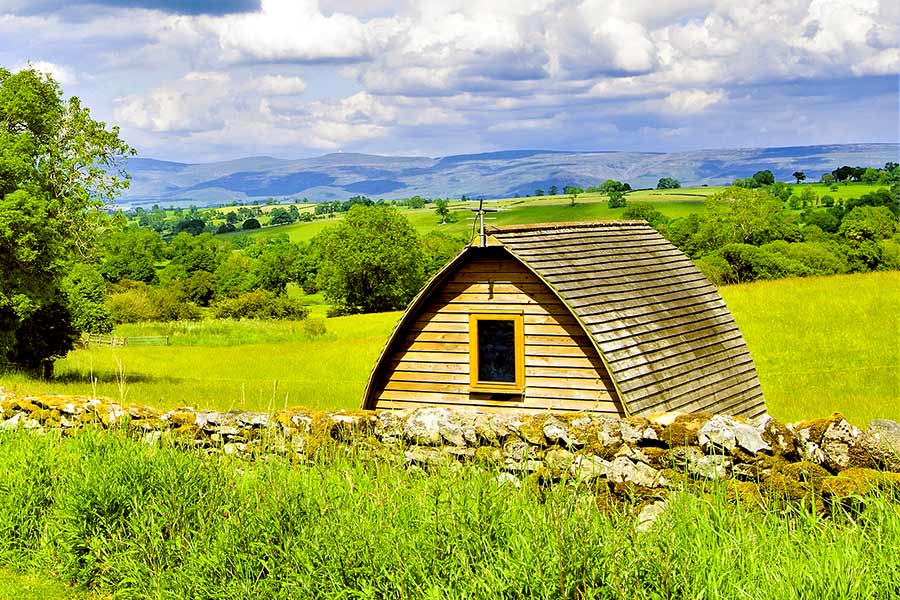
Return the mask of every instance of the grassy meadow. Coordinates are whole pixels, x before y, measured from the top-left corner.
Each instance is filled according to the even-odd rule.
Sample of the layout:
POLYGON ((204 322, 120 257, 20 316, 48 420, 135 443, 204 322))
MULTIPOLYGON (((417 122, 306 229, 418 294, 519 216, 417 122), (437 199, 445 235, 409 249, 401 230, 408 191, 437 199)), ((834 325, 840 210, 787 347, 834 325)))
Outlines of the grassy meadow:
MULTIPOLYGON (((502 210, 488 216, 490 225, 502 225, 553 222, 607 220, 621 219, 624 208, 611 209, 607 206, 608 196, 598 193, 578 195, 575 205, 571 206, 570 197, 563 195, 535 197, 512 198, 490 201, 487 206, 502 210)), ((674 190, 645 190, 628 193, 627 198, 629 203, 646 202, 652 203, 664 214, 672 218, 683 217, 703 210, 705 197, 723 188, 695 188, 674 190)), ((419 209, 400 208, 418 233, 423 234, 436 229, 454 235, 469 235, 472 231, 472 209, 478 206, 477 202, 454 201, 450 203, 451 218, 456 220, 441 225, 432 205, 419 209)), ((342 218, 342 212, 324 219, 221 235, 225 238, 239 236, 260 237, 264 238, 285 234, 294 242, 307 242, 329 225, 342 218)))
POLYGON ((840 412, 861 426, 873 418, 900 419, 900 272, 893 271, 803 279, 787 279, 728 286, 720 290, 744 335, 756 364, 770 412, 783 419, 794 420, 840 412))
MULTIPOLYGON (((51 383, 32 380, 20 375, 3 375, 0 384, 20 394, 41 393, 98 394, 115 399, 167 408, 186 405, 213 409, 268 410, 296 404, 318 409, 357 408, 371 367, 401 313, 397 312, 326 319, 326 335, 310 339, 299 322, 211 321, 142 324, 118 327, 117 336, 169 335, 171 346, 97 347, 75 350, 57 364, 57 380, 51 383)), ((757 365, 771 414, 790 421, 840 411, 860 426, 877 417, 900 420, 900 273, 887 272, 840 276, 769 281, 724 287, 721 291, 744 334, 757 365)))
POLYGON ((870 498, 850 511, 823 517, 799 505, 770 510, 729 500, 726 485, 703 484, 693 493, 671 492, 665 514, 648 531, 639 531, 631 506, 611 504, 604 487, 566 483, 541 485, 532 477, 515 486, 488 465, 482 468, 413 470, 361 454, 338 454, 298 465, 281 458, 250 462, 222 454, 206 455, 167 445, 151 446, 116 432, 85 431, 73 437, 8 432, 0 437, 0 564, 21 573, 44 573, 41 579, 0 572, 0 591, 12 590, 11 600, 94 600, 103 597, 146 599, 181 598, 210 599, 386 598, 775 599, 827 598, 835 600, 897 597, 900 554, 889 549, 900 545, 900 509, 888 496, 870 498), (30 585, 33 592, 16 588, 16 583, 30 585))
MULTIPOLYGON (((624 208, 609 209, 607 205, 608 195, 601 193, 584 193, 577 197, 575 206, 571 206, 570 197, 564 194, 500 199, 488 201, 488 206, 501 209, 498 213, 489 215, 490 225, 503 225, 554 222, 608 220, 621 219, 624 208)), ((720 186, 667 190, 638 190, 627 194, 626 199, 630 204, 649 202, 669 218, 679 218, 703 211, 705 197, 723 190, 720 186)), ((436 229, 455 235, 468 235, 472 232, 471 209, 477 207, 477 202, 450 201, 450 209, 455 221, 441 225, 432 205, 419 209, 400 208, 420 235, 436 229)), ((245 236, 266 238, 286 234, 292 242, 307 242, 329 225, 342 218, 342 212, 323 219, 220 235, 225 238, 237 236, 245 236)), ((816 183, 805 183, 802 187, 812 189, 818 197, 829 195, 836 200, 855 198, 886 186, 856 183, 838 184, 836 191, 830 191, 832 186, 816 183)), ((302 213, 314 210, 314 205, 307 203, 295 204, 302 213)), ((261 206, 265 214, 280 205, 261 206)), ((227 212, 234 211, 236 207, 218 209, 227 212)), ((801 188, 792 183, 791 187, 795 192, 801 188)))

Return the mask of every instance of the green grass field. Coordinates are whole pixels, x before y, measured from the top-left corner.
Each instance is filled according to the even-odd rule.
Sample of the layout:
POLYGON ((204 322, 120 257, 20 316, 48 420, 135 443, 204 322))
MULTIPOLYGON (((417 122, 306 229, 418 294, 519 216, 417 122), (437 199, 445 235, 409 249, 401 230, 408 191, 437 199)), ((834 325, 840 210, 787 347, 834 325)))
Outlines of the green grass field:
MULTIPOLYGON (((624 208, 610 209, 607 205, 607 197, 602 194, 583 194, 578 197, 575 206, 570 206, 569 196, 552 196, 504 199, 490 202, 488 206, 502 209, 497 213, 489 215, 488 225, 498 225, 574 221, 609 220, 620 219, 624 208)), ((655 204, 662 213, 672 218, 676 218, 703 211, 704 197, 722 188, 698 188, 691 189, 664 191, 638 191, 627 195, 629 203, 648 202, 655 204)), ((472 208, 477 207, 478 202, 451 202, 450 209, 455 221, 441 225, 432 205, 421 209, 400 209, 418 233, 422 234, 437 229, 453 235, 469 235, 472 230, 472 208)), ((342 213, 336 213, 333 217, 313 221, 221 235, 225 238, 244 235, 256 238, 268 238, 278 235, 286 234, 292 242, 307 242, 324 229, 342 218, 342 213)))
MULTIPOLYGON (((607 207, 607 195, 599 193, 585 193, 577 197, 576 206, 570 206, 569 196, 563 195, 498 199, 488 202, 490 207, 500 208, 501 212, 489 216, 491 225, 500 225, 573 221, 608 220, 620 219, 624 208, 612 209, 607 207)), ((671 190, 640 190, 629 193, 626 197, 629 203, 650 202, 669 218, 679 218, 703 211, 706 196, 722 191, 725 187, 700 187, 671 190)), ((432 205, 422 209, 400 208, 421 235, 435 229, 455 235, 468 235, 472 232, 471 208, 477 207, 477 202, 452 201, 450 207, 456 222, 440 225, 432 205)), ((307 242, 324 229, 342 218, 341 212, 330 218, 228 234, 221 234, 223 238, 245 235, 256 238, 266 238, 286 234, 292 242, 307 242)), ((830 187, 823 184, 802 184, 814 190, 817 196, 831 195, 836 201, 857 197, 886 186, 853 183, 837 185, 838 191, 830 191, 830 187)), ((296 204, 303 211, 312 210, 310 204, 296 204)), ((790 186, 795 191, 800 188, 794 184, 790 186)), ((268 211, 277 206, 267 206, 268 211)))
POLYGON ((781 419, 794 420, 839 411, 861 426, 873 418, 900 419, 900 271, 803 279, 788 279, 723 287, 721 292, 739 324, 755 360, 770 411, 781 419))
MULTIPOLYGON (((319 409, 357 408, 371 367, 398 318, 399 312, 328 319, 326 336, 308 340, 299 322, 212 321, 122 326, 117 335, 170 335, 171 346, 99 347, 76 350, 57 364, 57 381, 47 383, 9 374, 0 378, 0 384, 20 394, 49 393, 98 394, 120 400, 168 408, 185 405, 216 409, 269 410, 297 404, 319 409)), ((900 273, 892 272, 763 282, 722 288, 722 293, 740 325, 757 365, 771 414, 792 421, 839 411, 861 426, 873 417, 900 419, 900 273)))

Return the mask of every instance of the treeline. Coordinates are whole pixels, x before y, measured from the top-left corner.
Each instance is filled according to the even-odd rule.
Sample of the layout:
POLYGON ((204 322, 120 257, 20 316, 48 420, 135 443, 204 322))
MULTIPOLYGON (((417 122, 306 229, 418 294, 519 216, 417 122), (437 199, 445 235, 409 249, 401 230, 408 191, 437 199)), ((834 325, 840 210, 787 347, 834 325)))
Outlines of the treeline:
POLYGON ((306 294, 322 293, 333 306, 333 314, 401 309, 428 278, 463 247, 467 240, 436 231, 420 237, 394 207, 353 205, 345 218, 306 243, 291 242, 286 235, 253 239, 245 237, 227 239, 204 232, 193 235, 185 230, 166 240, 158 231, 133 224, 125 227, 110 218, 93 259, 74 266, 65 284, 78 330, 101 333, 111 330, 113 324, 155 320, 195 320, 207 315, 226 318, 303 319, 308 312, 299 298, 288 296, 288 286, 295 285, 306 294))
POLYGON ((650 204, 638 204, 626 208, 622 217, 645 219, 694 260, 708 278, 716 284, 736 283, 793 276, 819 275, 900 269, 900 228, 897 223, 900 212, 900 181, 889 189, 884 188, 844 202, 838 201, 827 207, 818 208, 812 205, 800 212, 785 210, 786 204, 767 189, 747 189, 734 186, 707 198, 706 211, 670 221, 650 204))

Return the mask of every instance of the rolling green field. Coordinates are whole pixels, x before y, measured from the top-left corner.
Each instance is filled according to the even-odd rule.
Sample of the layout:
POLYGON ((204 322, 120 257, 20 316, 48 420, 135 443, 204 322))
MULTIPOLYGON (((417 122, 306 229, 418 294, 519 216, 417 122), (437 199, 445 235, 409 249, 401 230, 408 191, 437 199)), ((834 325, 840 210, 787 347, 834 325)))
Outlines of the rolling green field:
MULTIPOLYGON (((577 197, 576 206, 571 206, 569 197, 561 195, 497 200, 486 204, 492 208, 501 208, 500 212, 489 215, 488 225, 502 225, 553 222, 607 220, 621 219, 624 208, 610 209, 607 205, 607 196, 603 194, 584 194, 577 197)), ((664 214, 672 218, 683 217, 703 210, 705 197, 722 188, 698 188, 692 189, 661 191, 653 190, 632 192, 626 196, 629 203, 652 202, 664 214)), ((478 202, 457 202, 450 203, 451 214, 456 221, 441 225, 432 205, 421 209, 400 209, 418 233, 423 234, 436 229, 454 235, 467 235, 471 233, 473 212, 469 209, 478 207, 478 202)), ((306 242, 331 224, 342 218, 342 213, 335 213, 333 217, 313 221, 220 235, 226 239, 230 236, 245 236, 265 238, 285 234, 294 242, 306 242)))
MULTIPOLYGON (((550 196, 511 198, 492 200, 486 205, 502 210, 489 216, 491 225, 527 224, 532 223, 621 219, 624 208, 611 209, 607 207, 608 196, 601 193, 586 193, 578 196, 574 207, 570 205, 570 197, 562 194, 550 196)), ((722 191, 725 187, 700 187, 669 190, 637 190, 626 195, 628 203, 649 202, 669 218, 679 218, 703 211, 706 196, 722 191)), ((450 205, 451 213, 457 221, 440 225, 432 204, 422 209, 400 208, 420 235, 436 229, 455 235, 468 235, 472 232, 471 209, 477 207, 477 202, 452 201, 450 205)), ((292 242, 307 242, 329 225, 342 218, 341 212, 331 217, 313 221, 220 235, 224 238, 242 236, 266 238, 286 234, 292 242)), ((836 200, 855 198, 886 186, 855 183, 837 185, 838 191, 830 191, 830 186, 809 183, 801 187, 812 189, 819 197, 829 195, 836 200)), ((310 211, 312 204, 296 204, 301 211, 310 211)), ((796 193, 800 186, 790 185, 796 193)), ((235 207, 220 209, 227 213, 235 207)), ((266 211, 278 206, 261 207, 266 211)))
MULTIPOLYGON (((31 380, 21 375, 4 375, 0 384, 20 394, 49 393, 98 394, 115 399, 167 408, 186 405, 215 409, 268 410, 296 404, 318 409, 357 408, 371 367, 401 313, 387 313, 327 319, 327 333, 319 339, 307 339, 300 322, 211 321, 122 326, 117 335, 170 335, 171 346, 99 347, 75 350, 57 364, 58 379, 51 383, 31 380)), ((892 272, 816 278, 779 280, 726 287, 721 290, 743 332, 754 356, 771 414, 792 421, 839 411, 861 426, 873 417, 900 419, 900 273, 892 272)))
POLYGON ((804 279, 788 279, 729 286, 720 290, 744 335, 755 361, 769 408, 774 415, 787 420, 799 420, 810 416, 841 412, 861 426, 874 417, 900 420, 900 271, 804 279))

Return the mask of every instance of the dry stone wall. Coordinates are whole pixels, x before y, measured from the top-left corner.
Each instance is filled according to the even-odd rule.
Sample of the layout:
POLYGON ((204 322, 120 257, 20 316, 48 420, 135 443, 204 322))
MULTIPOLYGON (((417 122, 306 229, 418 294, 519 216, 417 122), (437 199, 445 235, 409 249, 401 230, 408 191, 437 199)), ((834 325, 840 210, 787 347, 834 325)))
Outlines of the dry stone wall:
POLYGON ((569 480, 605 489, 610 496, 662 500, 671 488, 722 479, 729 495, 740 501, 763 504, 773 500, 812 501, 821 510, 876 489, 900 491, 900 423, 884 420, 872 421, 864 432, 839 415, 786 425, 768 416, 755 424, 724 415, 664 413, 650 417, 613 418, 592 414, 524 414, 513 411, 481 412, 471 409, 426 408, 386 412, 352 411, 322 412, 296 408, 269 414, 246 412, 219 412, 181 408, 165 412, 138 404, 124 406, 102 398, 46 395, 20 398, 0 389, 0 436, 5 430, 62 431, 70 435, 85 427, 120 428, 152 444, 164 437, 193 448, 252 457, 276 453, 304 460, 332 450, 359 449, 403 461, 412 468, 451 467, 469 463, 496 468, 499 475, 516 484, 569 480))

